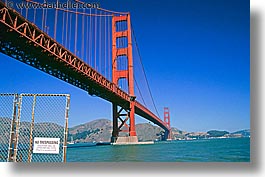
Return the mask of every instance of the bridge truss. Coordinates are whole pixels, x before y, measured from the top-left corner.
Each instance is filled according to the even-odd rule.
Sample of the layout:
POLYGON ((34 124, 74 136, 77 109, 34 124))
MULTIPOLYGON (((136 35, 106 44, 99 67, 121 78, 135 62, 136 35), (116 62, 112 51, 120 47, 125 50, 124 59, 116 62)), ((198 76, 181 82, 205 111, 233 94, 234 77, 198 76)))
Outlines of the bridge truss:
POLYGON ((86 91, 91 95, 95 95, 112 103, 113 105, 113 142, 118 136, 123 126, 128 127, 129 135, 132 136, 136 136, 135 127, 135 120, 134 115, 135 113, 156 124, 165 130, 167 134, 171 130, 167 123, 163 121, 137 100, 134 94, 134 86, 133 81, 134 77, 133 72, 132 55, 130 14, 128 13, 118 16, 113 13, 112 22, 112 58, 113 62, 112 71, 112 81, 108 80, 105 76, 100 73, 79 57, 34 24, 24 17, 14 9, 7 8, 4 3, 0 1, 0 52, 40 70, 62 80, 82 89, 86 91), (115 64, 116 58, 120 56, 127 56, 128 60, 128 66, 126 70, 118 70, 115 64), (115 44, 116 38, 127 37, 127 41, 128 43, 126 48, 117 48, 115 44), (126 78, 128 82, 128 93, 122 90, 118 85, 118 80, 121 78, 126 78), (127 30, 116 32, 116 23, 124 20, 127 24, 127 30), (118 120, 120 120, 121 124, 118 124, 118 120), (129 120, 129 124, 125 123, 129 120))

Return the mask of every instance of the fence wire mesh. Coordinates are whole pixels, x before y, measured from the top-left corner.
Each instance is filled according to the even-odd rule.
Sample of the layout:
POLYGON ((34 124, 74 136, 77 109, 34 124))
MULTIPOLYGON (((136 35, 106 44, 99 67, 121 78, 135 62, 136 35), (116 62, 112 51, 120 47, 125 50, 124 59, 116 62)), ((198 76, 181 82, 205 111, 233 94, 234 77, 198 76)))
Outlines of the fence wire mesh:
POLYGON ((10 146, 11 136, 13 131, 11 130, 15 127, 12 127, 14 121, 16 116, 14 115, 16 110, 15 110, 17 95, 15 94, 0 94, 0 162, 4 162, 8 161, 9 152, 10 146))
POLYGON ((0 139, 1 157, 0 161, 8 161, 8 144, 12 144, 12 148, 14 151, 13 158, 9 161, 24 162, 61 162, 66 160, 66 149, 68 126, 68 115, 70 100, 70 96, 66 94, 20 94, 16 106, 16 121, 12 122, 12 116, 14 113, 13 107, 15 99, 13 95, 0 94, 0 139), (59 153, 42 153, 38 152, 33 153, 34 143, 34 138, 59 138, 59 153), (16 130, 13 139, 15 141, 11 141, 11 135, 10 131, 12 128, 12 124, 16 130))

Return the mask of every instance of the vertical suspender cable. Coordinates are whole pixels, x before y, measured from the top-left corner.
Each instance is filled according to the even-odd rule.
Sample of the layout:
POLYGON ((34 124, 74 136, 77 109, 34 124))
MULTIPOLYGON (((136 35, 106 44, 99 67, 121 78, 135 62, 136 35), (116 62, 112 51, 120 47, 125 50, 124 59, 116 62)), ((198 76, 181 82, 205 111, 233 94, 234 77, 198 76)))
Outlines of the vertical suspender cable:
MULTIPOLYGON (((120 68, 118 69, 123 69, 124 68, 124 64, 123 57, 122 56, 118 56, 120 57, 118 61, 119 61, 119 66, 120 68)), ((119 82, 121 82, 121 87, 124 91, 125 89, 126 82, 125 84, 126 80, 127 79, 123 79, 119 82)), ((123 38, 118 38, 119 46, 119 48, 124 48, 123 43, 123 38)), ((119 23, 119 30, 120 32, 122 28, 122 24, 124 23, 120 22, 119 23)))
MULTIPOLYGON (((55 17, 54 30, 54 38, 56 41, 56 37, 57 25, 57 18, 58 14, 58 10, 56 7, 55 12, 55 17)), ((58 0, 57 0, 57 4, 58 4, 58 0)))
MULTIPOLYGON (((122 58, 124 57, 120 56, 117 56, 117 61, 119 69, 125 68, 123 67, 123 63, 122 58)), ((122 38, 117 38, 118 44, 118 48, 123 48, 122 38)), ((126 79, 121 79, 120 81, 121 85, 121 89, 124 90, 124 80, 126 79)), ((118 22, 118 31, 122 30, 121 29, 121 27, 122 23, 120 22, 118 22)))
POLYGON ((77 37, 78 23, 78 19, 77 6, 76 7, 76 11, 75 26, 75 32, 74 47, 74 54, 77 55, 77 37))
POLYGON ((107 38, 106 34, 107 24, 107 20, 106 22, 107 17, 105 15, 104 20, 104 73, 106 78, 107 78, 107 74, 106 69, 107 71, 106 67, 107 69, 107 61, 106 63, 107 59, 107 50, 106 52, 107 48, 107 38))
POLYGON ((86 18, 86 31, 85 29, 86 33, 86 45, 85 49, 86 57, 86 63, 90 64, 89 63, 89 46, 88 48, 89 42, 89 35, 90 33, 88 23, 89 23, 89 19, 88 21, 89 17, 87 15, 86 18))
POLYGON ((99 54, 99 69, 98 67, 99 74, 100 72, 102 75, 101 66, 102 61, 100 60, 102 60, 101 55, 102 50, 101 49, 101 36, 102 32, 101 27, 101 19, 102 21, 101 15, 101 11, 99 11, 99 16, 100 14, 99 19, 99 48, 98 46, 99 54))
POLYGON ((146 83, 147 83, 148 89, 149 92, 152 100, 152 102, 155 108, 157 114, 160 118, 160 116, 157 110, 153 97, 151 91, 146 75, 143 65, 142 60, 140 53, 140 51, 137 43, 136 36, 135 36, 132 24, 131 23, 132 35, 132 36, 135 42, 136 48, 138 54, 140 59, 140 63, 142 67, 146 83))
POLYGON ((111 57, 112 47, 111 42, 112 44, 111 39, 111 37, 110 37, 112 33, 112 24, 111 26, 112 22, 112 17, 109 17, 108 20, 108 60, 109 66, 108 71, 109 69, 108 73, 109 71, 109 78, 111 81, 111 76, 112 66, 111 62, 112 58, 111 57))
MULTIPOLYGON (((128 91, 129 85, 129 78, 128 80, 124 79, 124 90, 127 91, 128 94, 129 89, 128 91)), ((127 46, 125 39, 125 37, 122 37, 121 39, 123 48, 126 48, 126 44, 127 46)), ((127 63, 125 58, 124 56, 122 60, 123 62, 123 69, 127 69, 127 67, 126 63, 127 63)), ((123 31, 125 27, 125 25, 127 22, 126 23, 122 22, 121 25, 121 30, 123 31)), ((128 53, 127 51, 127 55, 128 57, 128 53)), ((127 50, 128 52, 128 49, 127 50)))
POLYGON ((69 23, 69 50, 71 50, 71 41, 72 31, 71 27, 72 25, 71 26, 72 22, 72 13, 70 13, 70 17, 68 18, 70 18, 69 23))
MULTIPOLYGON (((97 57, 97 17, 95 16, 95 31, 93 32, 95 32, 94 36, 95 34, 94 48, 95 53, 94 54, 94 59, 95 65, 94 63, 94 68, 97 69, 97 65, 96 67, 97 63, 96 59, 97 57)), ((97 13, 97 9, 95 9, 95 14, 97 13)))
POLYGON ((85 10, 84 8, 83 11, 84 14, 82 16, 82 37, 81 35, 82 42, 81 55, 81 59, 84 60, 84 43, 85 39, 84 32, 85 28, 84 30, 85 26, 84 16, 85 18, 84 13, 85 14, 85 10))
POLYGON ((103 14, 103 17, 101 19, 102 24, 101 27, 101 37, 102 35, 101 40, 102 40, 101 43, 102 48, 101 52, 102 64, 101 63, 102 70, 101 68, 102 72, 102 75, 105 76, 105 67, 104 69, 105 61, 105 57, 104 53, 105 49, 105 42, 104 44, 105 38, 105 26, 104 21, 105 17, 103 14))
POLYGON ((141 92, 136 79, 134 77, 135 84, 138 91, 140 95, 141 100, 142 98, 143 103, 145 106, 146 107, 147 107, 144 99, 141 92))
MULTIPOLYGON (((25 18, 28 19, 28 8, 26 8, 26 11, 25 18)), ((28 7, 28 2, 26 2, 26 6, 28 7)))
MULTIPOLYGON (((68 20, 69 14, 68 16, 69 12, 66 12, 66 23, 65 36, 65 46, 68 47, 68 35, 69 37, 68 32, 68 20)), ((70 49, 70 48, 69 47, 69 49, 70 49)))
POLYGON ((45 21, 44 19, 45 25, 44 24, 46 31, 47 35, 48 33, 47 19, 47 16, 48 12, 46 8, 45 11, 45 21))
MULTIPOLYGON (((123 85, 122 89, 125 91, 126 91, 127 82, 129 85, 129 80, 125 79, 123 79, 122 82, 123 82, 122 85, 123 85)), ((125 45, 123 40, 124 40, 122 36, 119 40, 120 42, 120 48, 125 48, 125 45)), ((125 59, 124 61, 124 57, 121 57, 120 60, 122 70, 124 67, 125 69, 124 63, 125 59)), ((120 30, 121 32, 123 28, 123 24, 125 23, 121 22, 120 23, 120 30)), ((128 52, 127 55, 128 57, 128 52)))
POLYGON ((66 12, 62 11, 62 44, 66 46, 66 44, 64 42, 64 36, 65 30, 64 32, 65 24, 65 13, 66 12))
POLYGON ((92 22, 91 11, 91 7, 90 10, 90 15, 89 19, 90 17, 89 24, 90 22, 89 29, 89 48, 87 49, 89 52, 89 63, 92 67, 92 22))
POLYGON ((45 16, 44 11, 44 7, 42 10, 42 31, 44 31, 44 14, 45 16))
POLYGON ((34 14, 33 23, 36 24, 36 9, 34 7, 34 14))

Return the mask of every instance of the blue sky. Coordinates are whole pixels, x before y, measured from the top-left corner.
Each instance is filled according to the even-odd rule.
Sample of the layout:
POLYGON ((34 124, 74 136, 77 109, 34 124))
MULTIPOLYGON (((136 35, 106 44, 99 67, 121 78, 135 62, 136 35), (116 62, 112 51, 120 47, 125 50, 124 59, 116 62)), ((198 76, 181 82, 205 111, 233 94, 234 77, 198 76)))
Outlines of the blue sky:
MULTIPOLYGON (((163 106, 169 106, 172 126, 189 131, 206 131, 210 129, 215 129, 233 131, 250 127, 250 74, 249 13, 249 1, 245 0, 163 0, 144 1, 140 0, 106 0, 100 1, 101 7, 118 11, 127 11, 131 12, 132 21, 149 83, 160 115, 163 115, 163 106)), ((101 118, 111 119, 112 111, 111 104, 99 98, 90 96, 84 91, 39 71, 4 55, 0 53, 0 92, 55 93, 71 93, 70 126, 101 118)), ((137 122, 145 122, 141 118, 137 117, 137 122)))

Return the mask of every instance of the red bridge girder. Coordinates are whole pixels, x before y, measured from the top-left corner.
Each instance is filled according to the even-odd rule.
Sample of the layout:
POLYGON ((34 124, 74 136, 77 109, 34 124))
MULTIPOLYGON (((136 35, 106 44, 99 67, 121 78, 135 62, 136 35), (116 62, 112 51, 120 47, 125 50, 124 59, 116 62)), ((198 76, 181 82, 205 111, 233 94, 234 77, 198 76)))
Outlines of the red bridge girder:
MULTIPOLYGON (((86 91, 91 95, 95 95, 118 105, 126 109, 130 109, 130 95, 123 91, 118 86, 107 79, 64 47, 47 34, 38 28, 37 26, 26 19, 17 12, 15 10, 7 8, 4 3, 0 1, 0 52, 40 70, 60 79, 86 91)), ((166 131, 171 131, 162 120, 141 104, 135 100, 135 113, 158 125, 166 131)))

